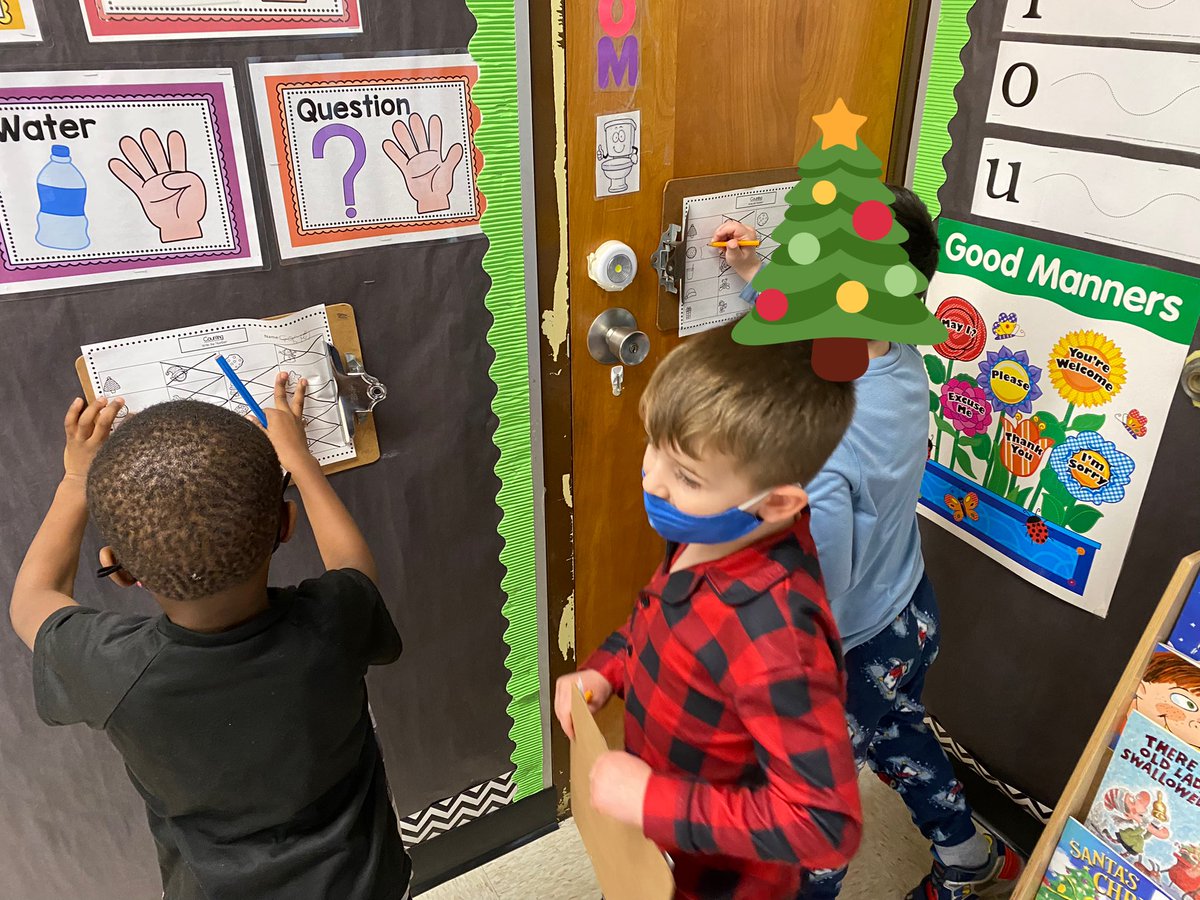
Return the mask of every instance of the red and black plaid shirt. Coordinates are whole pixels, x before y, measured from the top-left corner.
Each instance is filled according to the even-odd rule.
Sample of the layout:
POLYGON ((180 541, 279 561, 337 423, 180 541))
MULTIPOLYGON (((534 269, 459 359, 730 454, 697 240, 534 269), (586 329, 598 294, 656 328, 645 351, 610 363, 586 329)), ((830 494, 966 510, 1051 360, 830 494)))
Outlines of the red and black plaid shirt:
POLYGON ((625 747, 653 769, 644 803, 644 833, 673 856, 678 898, 728 898, 732 900, 777 900, 798 895, 805 871, 842 868, 849 862, 860 841, 862 816, 844 710, 845 680, 838 633, 825 599, 806 511, 793 527, 717 561, 672 573, 668 570, 680 547, 669 546, 667 562, 643 591, 629 619, 583 666, 601 672, 626 702, 625 747))

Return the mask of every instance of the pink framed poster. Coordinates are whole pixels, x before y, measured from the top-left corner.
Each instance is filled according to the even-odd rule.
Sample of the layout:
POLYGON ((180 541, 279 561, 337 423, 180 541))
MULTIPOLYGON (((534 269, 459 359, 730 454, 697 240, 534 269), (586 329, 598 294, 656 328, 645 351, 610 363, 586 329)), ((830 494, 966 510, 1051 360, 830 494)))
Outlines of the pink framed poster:
POLYGON ((244 37, 298 34, 349 34, 362 32, 360 0, 225 0, 215 3, 210 0, 80 0, 89 39, 94 42, 244 37))
POLYGON ((151 71, 8 72, 0 89, 0 295, 176 274, 261 266, 261 255, 232 71, 228 69, 176 69, 151 71))

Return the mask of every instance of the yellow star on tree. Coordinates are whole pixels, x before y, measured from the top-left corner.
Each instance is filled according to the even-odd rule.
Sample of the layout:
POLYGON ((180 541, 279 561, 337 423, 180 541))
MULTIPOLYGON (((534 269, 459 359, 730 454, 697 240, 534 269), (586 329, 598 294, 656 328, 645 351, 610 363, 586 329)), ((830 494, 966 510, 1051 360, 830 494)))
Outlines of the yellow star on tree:
POLYGON ((833 108, 826 114, 813 116, 813 120, 822 131, 822 149, 826 150, 841 144, 851 149, 858 149, 857 132, 868 119, 864 116, 853 114, 847 107, 842 99, 838 98, 833 108))

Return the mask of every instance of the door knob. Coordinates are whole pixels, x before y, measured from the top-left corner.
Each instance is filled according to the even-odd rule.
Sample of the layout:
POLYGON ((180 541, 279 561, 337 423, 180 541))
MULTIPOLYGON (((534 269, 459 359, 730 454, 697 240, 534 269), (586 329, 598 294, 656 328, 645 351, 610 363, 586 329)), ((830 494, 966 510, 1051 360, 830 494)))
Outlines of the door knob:
POLYGON ((593 359, 602 364, 636 366, 645 360, 649 351, 649 337, 638 329, 635 317, 627 309, 611 308, 600 314, 590 326, 587 337, 588 350, 593 359))

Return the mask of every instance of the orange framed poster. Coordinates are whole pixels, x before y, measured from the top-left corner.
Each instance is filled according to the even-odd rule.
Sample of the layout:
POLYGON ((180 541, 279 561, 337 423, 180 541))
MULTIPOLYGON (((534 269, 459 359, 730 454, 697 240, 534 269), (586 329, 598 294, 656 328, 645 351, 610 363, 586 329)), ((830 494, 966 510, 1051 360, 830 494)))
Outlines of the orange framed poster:
POLYGON ((476 182, 484 160, 474 141, 481 117, 470 96, 478 71, 469 55, 456 55, 256 64, 250 66, 257 118, 268 172, 274 223, 282 259, 396 243, 434 240, 479 233, 484 201, 476 182))

